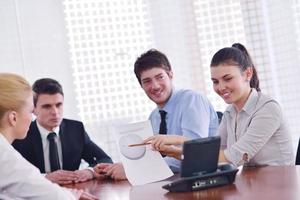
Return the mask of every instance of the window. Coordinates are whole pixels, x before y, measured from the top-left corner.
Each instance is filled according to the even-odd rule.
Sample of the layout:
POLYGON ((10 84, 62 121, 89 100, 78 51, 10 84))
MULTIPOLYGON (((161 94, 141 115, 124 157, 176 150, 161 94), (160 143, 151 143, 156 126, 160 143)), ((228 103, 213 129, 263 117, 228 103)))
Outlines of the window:
POLYGON ((125 123, 131 121, 146 120, 155 105, 148 100, 135 77, 133 70, 133 64, 137 56, 151 48, 157 48, 166 54, 170 60, 175 76, 174 84, 178 87, 190 88, 201 92, 208 96, 216 110, 224 111, 226 104, 213 92, 209 69, 210 59, 217 50, 236 42, 244 43, 251 53, 260 77, 262 91, 275 97, 280 103, 287 118, 291 130, 295 137, 295 147, 299 136, 300 125, 297 123, 300 119, 299 89, 297 87, 297 75, 300 74, 297 66, 299 62, 300 18, 298 1, 262 0, 247 1, 231 0, 189 0, 185 1, 177 0, 141 0, 64 0, 65 17, 68 34, 70 50, 76 94, 80 116, 98 143, 108 151, 115 161, 119 160, 115 148, 112 125, 116 123, 125 123))

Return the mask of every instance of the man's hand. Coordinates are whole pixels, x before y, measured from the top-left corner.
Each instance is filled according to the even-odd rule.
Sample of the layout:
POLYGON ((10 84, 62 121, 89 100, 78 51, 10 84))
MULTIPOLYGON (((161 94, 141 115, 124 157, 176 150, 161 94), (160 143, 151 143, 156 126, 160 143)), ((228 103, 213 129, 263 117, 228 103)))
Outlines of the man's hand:
POLYGON ((94 178, 94 172, 92 170, 88 169, 84 169, 82 170, 77 170, 74 172, 78 175, 78 179, 74 181, 75 183, 84 182, 90 180, 94 178))
POLYGON ((123 166, 121 163, 109 164, 111 163, 99 163, 101 164, 97 164, 94 168, 95 175, 97 178, 110 177, 115 180, 125 180, 127 179, 126 176, 123 166))
POLYGON ((106 175, 111 177, 112 179, 117 180, 125 180, 127 179, 124 168, 122 164, 123 163, 114 163, 116 164, 112 164, 106 168, 105 168, 104 172, 105 170, 106 175))
POLYGON ((94 166, 93 170, 94 168, 94 176, 98 179, 104 179, 108 177, 106 174, 106 172, 104 170, 109 166, 113 164, 110 163, 101 163, 97 164, 96 166, 94 166))
POLYGON ((79 175, 77 173, 70 171, 62 170, 58 170, 47 174, 46 175, 45 177, 49 180, 54 183, 56 183, 60 185, 70 184, 79 179, 79 175))

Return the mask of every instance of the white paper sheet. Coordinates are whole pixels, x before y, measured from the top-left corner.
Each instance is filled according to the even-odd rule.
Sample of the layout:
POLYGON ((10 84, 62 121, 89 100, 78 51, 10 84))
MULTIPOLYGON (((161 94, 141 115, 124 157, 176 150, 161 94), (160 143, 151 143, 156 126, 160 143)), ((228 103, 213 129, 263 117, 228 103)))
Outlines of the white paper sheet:
POLYGON ((121 160, 123 164, 128 181, 133 185, 140 185, 158 181, 163 180, 173 175, 173 173, 168 166, 159 152, 152 150, 150 145, 139 146, 133 147, 129 147, 130 144, 142 143, 143 140, 153 135, 153 130, 150 121, 141 122, 123 125, 115 127, 116 138, 117 140, 117 144, 120 154, 121 160))

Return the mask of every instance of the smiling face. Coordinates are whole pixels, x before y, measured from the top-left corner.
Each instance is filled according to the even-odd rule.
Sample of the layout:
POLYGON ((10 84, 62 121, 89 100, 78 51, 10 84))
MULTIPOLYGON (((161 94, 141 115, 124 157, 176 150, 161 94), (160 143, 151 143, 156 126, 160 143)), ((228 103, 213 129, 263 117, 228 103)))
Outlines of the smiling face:
POLYGON ((211 67, 211 78, 213 82, 213 86, 215 91, 218 95, 222 97, 227 104, 233 104, 237 110, 241 110, 247 100, 251 90, 249 82, 252 76, 252 69, 253 68, 249 67, 244 71, 242 73, 238 66, 230 65, 220 65, 211 67))
POLYGON ((36 115, 36 119, 40 125, 41 125, 46 129, 52 132, 54 128, 60 125, 63 115, 63 102, 64 98, 62 97, 64 96, 59 93, 55 93, 57 94, 40 94, 38 97, 35 108, 34 109, 34 114, 36 115))
POLYGON ((171 95, 172 91, 172 79, 173 75, 172 71, 166 71, 162 68, 156 67, 149 69, 142 72, 140 77, 141 79, 141 85, 147 95, 152 101, 156 103, 159 108, 163 107, 166 103, 171 95))

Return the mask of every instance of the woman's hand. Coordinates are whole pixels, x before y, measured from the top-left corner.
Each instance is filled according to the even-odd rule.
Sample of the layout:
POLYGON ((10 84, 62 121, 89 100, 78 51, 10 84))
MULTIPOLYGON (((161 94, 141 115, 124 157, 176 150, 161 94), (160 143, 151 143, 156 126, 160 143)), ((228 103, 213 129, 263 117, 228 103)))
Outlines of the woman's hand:
POLYGON ((182 150, 181 147, 177 147, 176 145, 182 145, 187 139, 187 138, 183 136, 173 135, 155 135, 148 138, 143 141, 144 143, 148 143, 150 142, 153 149, 159 151, 163 154, 169 156, 174 157, 178 159, 181 159, 182 150))
POLYGON ((182 160, 182 147, 180 147, 173 145, 165 145, 161 147, 160 150, 158 150, 161 154, 171 157, 173 157, 179 160, 182 160))
POLYGON ((151 142, 152 146, 156 149, 158 147, 162 145, 182 145, 187 139, 186 137, 177 135, 154 135, 144 140, 144 143, 151 142))

